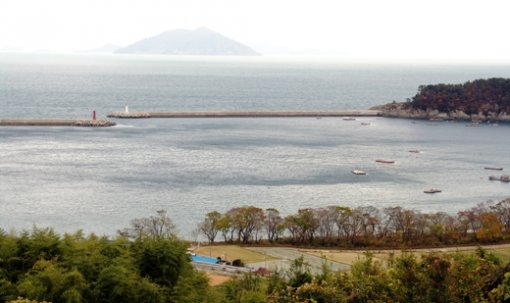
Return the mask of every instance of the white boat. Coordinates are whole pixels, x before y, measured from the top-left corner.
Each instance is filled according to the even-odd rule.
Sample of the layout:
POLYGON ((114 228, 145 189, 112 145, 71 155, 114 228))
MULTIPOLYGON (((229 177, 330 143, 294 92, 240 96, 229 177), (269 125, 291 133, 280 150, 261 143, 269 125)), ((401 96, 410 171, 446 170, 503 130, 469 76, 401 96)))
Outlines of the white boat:
POLYGON ((366 175, 366 172, 362 170, 358 169, 353 169, 351 172, 356 175, 366 175))

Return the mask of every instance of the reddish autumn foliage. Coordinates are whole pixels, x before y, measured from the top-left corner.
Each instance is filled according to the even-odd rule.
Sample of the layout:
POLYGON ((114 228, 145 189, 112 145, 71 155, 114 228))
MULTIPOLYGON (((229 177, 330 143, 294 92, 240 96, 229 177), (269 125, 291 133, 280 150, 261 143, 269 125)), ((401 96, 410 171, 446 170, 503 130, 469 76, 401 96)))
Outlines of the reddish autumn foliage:
POLYGON ((425 110, 429 109, 447 112, 458 110, 463 111, 467 114, 476 114, 483 113, 484 115, 505 113, 510 114, 510 79, 498 78, 492 78, 488 79, 481 79, 461 84, 443 84, 420 86, 418 94, 412 98, 410 105, 414 108, 425 110))

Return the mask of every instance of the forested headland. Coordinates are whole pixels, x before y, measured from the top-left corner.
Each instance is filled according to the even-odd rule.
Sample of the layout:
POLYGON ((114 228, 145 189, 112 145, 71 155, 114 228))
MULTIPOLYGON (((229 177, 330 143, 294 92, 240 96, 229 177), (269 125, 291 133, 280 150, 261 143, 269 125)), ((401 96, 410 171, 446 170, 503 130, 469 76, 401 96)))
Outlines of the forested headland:
POLYGON ((418 93, 406 102, 398 103, 396 102, 384 105, 376 108, 382 111, 383 116, 389 116, 410 118, 445 119, 457 119, 466 120, 470 119, 483 121, 487 120, 496 121, 510 122, 510 79, 500 78, 492 78, 488 79, 480 79, 460 84, 445 84, 423 85, 418 88, 418 93))

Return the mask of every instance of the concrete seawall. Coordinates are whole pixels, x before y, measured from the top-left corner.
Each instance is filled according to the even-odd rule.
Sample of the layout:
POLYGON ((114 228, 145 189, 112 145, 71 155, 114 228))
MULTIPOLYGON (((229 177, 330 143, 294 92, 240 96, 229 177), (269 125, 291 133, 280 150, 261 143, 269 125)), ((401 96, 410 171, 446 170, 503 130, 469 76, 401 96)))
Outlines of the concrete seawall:
POLYGON ((93 120, 85 119, 0 119, 0 126, 65 126, 88 127, 107 127, 116 125, 116 123, 106 119, 93 120))
POLYGON ((109 118, 123 118, 127 119, 146 118, 236 118, 277 117, 372 117, 381 115, 379 110, 346 110, 344 111, 241 111, 218 111, 196 112, 115 112, 108 115, 109 118))

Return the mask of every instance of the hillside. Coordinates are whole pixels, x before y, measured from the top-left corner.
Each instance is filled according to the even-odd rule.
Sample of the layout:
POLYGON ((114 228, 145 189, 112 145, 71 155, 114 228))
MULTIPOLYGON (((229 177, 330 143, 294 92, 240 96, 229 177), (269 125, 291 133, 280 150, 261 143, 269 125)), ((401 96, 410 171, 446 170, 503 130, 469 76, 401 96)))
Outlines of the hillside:
POLYGON ((466 120, 470 119, 484 121, 486 120, 510 122, 510 79, 498 78, 491 78, 489 79, 481 79, 460 84, 447 84, 425 85, 420 86, 417 94, 412 98, 403 103, 392 103, 379 107, 373 108, 381 110, 383 115, 388 116, 411 118, 422 118, 457 119, 466 120))
POLYGON ((224 56, 249 56, 258 55, 255 51, 245 45, 206 28, 202 27, 195 30, 187 30, 181 29, 164 32, 156 36, 144 39, 116 51, 116 53, 139 54, 160 54, 183 55, 201 55, 224 56))

